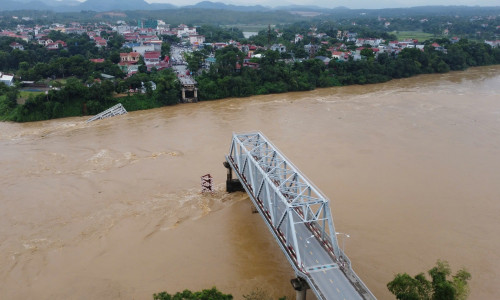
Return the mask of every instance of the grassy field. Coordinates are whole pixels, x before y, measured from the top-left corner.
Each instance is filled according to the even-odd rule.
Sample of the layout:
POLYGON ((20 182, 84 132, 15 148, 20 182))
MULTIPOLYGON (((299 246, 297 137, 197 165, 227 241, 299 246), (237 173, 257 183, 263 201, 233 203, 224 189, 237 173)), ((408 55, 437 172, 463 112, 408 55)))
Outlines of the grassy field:
POLYGON ((394 34, 397 36, 398 40, 411 39, 416 39, 422 42, 429 39, 435 38, 439 38, 441 36, 436 36, 432 34, 419 31, 394 31, 389 33, 394 34))
POLYGON ((40 94, 44 94, 46 92, 40 91, 40 92, 24 91, 20 91, 19 94, 19 98, 27 98, 31 95, 35 96, 40 94))
POLYGON ((17 103, 20 105, 24 105, 26 101, 29 97, 31 95, 34 97, 40 94, 44 94, 46 92, 42 91, 38 92, 30 91, 19 91, 18 100, 17 98, 17 103))

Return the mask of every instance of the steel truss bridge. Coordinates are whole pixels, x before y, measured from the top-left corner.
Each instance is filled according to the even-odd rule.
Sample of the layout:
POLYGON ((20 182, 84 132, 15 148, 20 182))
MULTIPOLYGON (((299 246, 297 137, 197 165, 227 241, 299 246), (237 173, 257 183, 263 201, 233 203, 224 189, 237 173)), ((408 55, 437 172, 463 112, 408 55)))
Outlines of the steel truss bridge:
POLYGON ((312 290, 318 299, 376 299, 366 286, 352 269, 350 261, 338 244, 328 199, 259 131, 245 134, 234 134, 225 165, 228 170, 227 190, 232 191, 243 188, 247 193, 294 270, 297 278, 291 281, 297 292, 297 299, 304 299, 308 288, 312 290), (238 179, 231 179, 233 170, 238 179))

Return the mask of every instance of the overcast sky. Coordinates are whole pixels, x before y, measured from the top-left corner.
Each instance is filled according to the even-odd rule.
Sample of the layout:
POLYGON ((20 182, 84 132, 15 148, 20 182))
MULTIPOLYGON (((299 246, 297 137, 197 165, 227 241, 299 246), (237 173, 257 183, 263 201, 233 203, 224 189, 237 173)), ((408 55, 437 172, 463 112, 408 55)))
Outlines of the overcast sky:
MULTIPOLYGON (((229 4, 246 5, 255 5, 274 6, 295 4, 300 5, 313 5, 330 8, 341 6, 355 9, 360 8, 379 8, 402 7, 406 7, 430 5, 444 5, 491 6, 496 6, 500 5, 499 0, 479 0, 475 1, 471 0, 415 0, 411 1, 397 0, 380 0, 376 1, 370 0, 271 0, 255 0, 251 1, 239 0, 212 0, 212 2, 221 2, 229 4)), ((170 3, 176 5, 188 5, 197 3, 203 0, 145 0, 150 3, 170 3)))
MULTIPOLYGON (((286 5, 312 5, 329 8, 343 6, 354 9, 361 9, 365 8, 369 9, 384 8, 409 7, 431 5, 455 5, 478 6, 500 6, 500 1, 498 0, 422 0, 411 0, 407 1, 401 0, 327 0, 255 0, 251 1, 245 0, 208 0, 212 2, 222 2, 227 4, 244 5, 260 5, 272 7, 286 5)), ((146 2, 153 3, 168 3, 179 6, 190 5, 203 1, 204 0, 145 0, 146 2)), ((86 0, 78 0, 77 1, 83 2, 86 0)), ((66 0, 59 0, 63 2, 66 0)))

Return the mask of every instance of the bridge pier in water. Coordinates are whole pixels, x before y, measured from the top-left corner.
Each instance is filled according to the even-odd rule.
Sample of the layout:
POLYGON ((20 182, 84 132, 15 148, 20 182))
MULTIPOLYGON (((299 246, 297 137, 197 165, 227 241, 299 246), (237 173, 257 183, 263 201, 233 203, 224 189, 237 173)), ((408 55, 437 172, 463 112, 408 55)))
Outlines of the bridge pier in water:
POLYGON ((307 282, 307 281, 299 277, 295 278, 290 280, 293 287, 296 291, 296 300, 306 300, 307 290, 308 288, 309 290, 309 286, 307 282))
POLYGON ((238 191, 244 191, 244 189, 241 182, 237 179, 233 179, 232 170, 232 169, 227 161, 224 161, 223 164, 224 166, 227 170, 226 189, 227 192, 230 193, 238 191))

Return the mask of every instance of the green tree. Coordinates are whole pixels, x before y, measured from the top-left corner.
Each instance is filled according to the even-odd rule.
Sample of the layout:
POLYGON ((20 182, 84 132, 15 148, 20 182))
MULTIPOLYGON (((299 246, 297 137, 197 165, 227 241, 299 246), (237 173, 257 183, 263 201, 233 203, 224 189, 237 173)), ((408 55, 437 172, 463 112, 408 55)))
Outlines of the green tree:
POLYGON ((184 54, 186 62, 187 62, 189 70, 190 70, 194 73, 196 73, 202 66, 203 62, 206 58, 204 54, 200 51, 195 51, 191 53, 186 53, 184 54))
POLYGON ((6 102, 9 107, 12 108, 16 107, 17 105, 18 90, 15 88, 10 88, 10 90, 5 93, 6 98, 6 102))
POLYGON ((172 295, 165 292, 158 293, 153 295, 153 300, 232 300, 233 296, 229 294, 224 294, 216 289, 216 286, 211 289, 205 289, 200 292, 194 292, 187 290, 182 291, 184 292, 177 292, 176 294, 172 295))
POLYGON ((375 55, 374 54, 373 50, 370 48, 365 48, 360 51, 360 55, 364 57, 368 60, 373 60, 375 55))
POLYGON ((471 279, 471 275, 464 269, 459 270, 451 279, 447 279, 451 274, 451 270, 448 262, 444 261, 438 260, 435 267, 427 272, 431 277, 431 281, 427 280, 423 272, 413 277, 405 273, 401 274, 397 274, 393 280, 387 284, 388 289, 395 295, 398 300, 462 300, 467 299, 470 291, 469 287, 467 283, 471 279))

